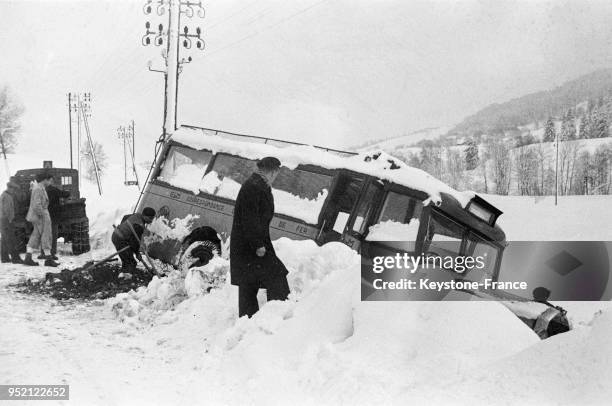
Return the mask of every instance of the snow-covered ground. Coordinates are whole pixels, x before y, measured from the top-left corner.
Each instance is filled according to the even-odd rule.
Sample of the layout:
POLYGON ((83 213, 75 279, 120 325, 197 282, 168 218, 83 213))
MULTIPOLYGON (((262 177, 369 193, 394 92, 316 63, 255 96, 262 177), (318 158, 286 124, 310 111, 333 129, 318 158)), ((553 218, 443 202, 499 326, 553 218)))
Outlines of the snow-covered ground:
MULTIPOLYGON (((2 264, 0 272, 0 384, 70 384, 71 404, 127 405, 142 404, 478 404, 607 404, 612 396, 612 311, 608 302, 567 304, 577 330, 542 341, 502 305, 492 302, 361 302, 359 292, 359 256, 338 242, 317 247, 312 241, 276 240, 276 250, 290 271, 291 300, 266 304, 261 295, 262 309, 251 319, 237 319, 237 289, 226 282, 207 295, 201 290, 203 275, 225 273, 229 267, 226 259, 218 258, 195 274, 176 274, 152 281, 148 287, 110 299, 91 302, 64 302, 16 293, 7 286, 22 279, 42 276, 49 269, 2 264)), ((548 199, 486 196, 506 213, 500 218, 509 240, 554 239, 612 239, 611 196, 563 197, 556 209, 548 199)), ((109 235, 112 223, 131 209, 138 190, 114 185, 109 176, 102 199, 95 197, 95 185, 83 185, 96 249, 79 257, 62 257, 63 265, 73 267, 110 252, 109 235)))

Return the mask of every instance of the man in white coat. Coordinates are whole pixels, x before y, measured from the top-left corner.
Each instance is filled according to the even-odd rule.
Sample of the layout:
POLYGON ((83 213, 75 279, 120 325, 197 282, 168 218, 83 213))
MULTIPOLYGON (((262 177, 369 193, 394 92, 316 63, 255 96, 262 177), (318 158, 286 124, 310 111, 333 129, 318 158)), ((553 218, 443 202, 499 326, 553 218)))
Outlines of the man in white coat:
POLYGON ((52 225, 49 211, 48 209, 49 201, 46 188, 51 183, 53 178, 51 174, 47 173, 41 173, 36 178, 36 183, 33 185, 28 213, 25 219, 33 224, 33 231, 29 239, 27 246, 27 252, 24 261, 26 265, 36 266, 39 264, 32 259, 32 255, 35 250, 40 250, 41 254, 38 258, 45 259, 45 266, 51 266, 55 267, 60 265, 50 257, 52 245, 52 225))

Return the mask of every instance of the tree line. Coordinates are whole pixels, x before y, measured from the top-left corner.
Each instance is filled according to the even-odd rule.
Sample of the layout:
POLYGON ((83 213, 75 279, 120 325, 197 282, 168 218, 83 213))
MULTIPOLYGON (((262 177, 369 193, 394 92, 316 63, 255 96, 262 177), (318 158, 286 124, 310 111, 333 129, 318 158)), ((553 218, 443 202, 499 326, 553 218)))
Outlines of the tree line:
POLYGON ((456 189, 503 195, 525 195, 532 196, 553 195, 557 188, 560 195, 600 194, 610 194, 612 190, 612 142, 585 149, 584 141, 567 139, 559 142, 558 160, 554 143, 541 143, 517 146, 498 138, 488 137, 479 145, 472 138, 459 147, 440 146, 432 142, 423 144, 419 152, 400 153, 398 157, 402 159, 412 166, 423 169, 456 189))

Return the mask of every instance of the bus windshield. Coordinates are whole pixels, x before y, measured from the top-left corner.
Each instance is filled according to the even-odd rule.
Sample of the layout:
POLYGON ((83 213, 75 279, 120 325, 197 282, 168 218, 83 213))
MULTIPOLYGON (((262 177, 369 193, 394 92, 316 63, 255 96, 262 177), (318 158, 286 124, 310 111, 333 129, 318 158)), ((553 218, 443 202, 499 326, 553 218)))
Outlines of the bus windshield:
POLYGON ((212 153, 207 151, 199 151, 184 147, 172 146, 169 151, 159 175, 157 179, 173 186, 192 191, 197 194, 198 193, 201 180, 212 157, 212 153))

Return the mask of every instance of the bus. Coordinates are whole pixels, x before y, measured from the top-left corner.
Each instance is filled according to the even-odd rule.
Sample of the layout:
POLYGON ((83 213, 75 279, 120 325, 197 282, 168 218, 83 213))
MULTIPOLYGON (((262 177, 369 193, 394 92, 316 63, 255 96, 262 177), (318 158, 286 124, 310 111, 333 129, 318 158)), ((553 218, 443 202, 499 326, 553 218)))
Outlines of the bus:
MULTIPOLYGON (((502 212, 477 194, 457 191, 423 171, 409 166, 384 152, 358 153, 191 126, 182 126, 165 142, 137 205, 138 211, 150 206, 169 220, 197 214, 193 235, 210 235, 196 232, 203 227, 212 230, 222 241, 230 237, 234 204, 241 185, 254 171, 257 160, 266 156, 276 156, 282 163, 281 172, 272 186, 275 203, 275 214, 270 229, 272 240, 282 237, 298 240, 310 239, 320 245, 333 241, 340 241, 360 253, 366 259, 399 251, 432 255, 473 255, 482 253, 488 257, 487 267, 464 277, 480 279, 486 276, 496 281, 506 240, 504 232, 496 223, 502 212)), ((175 265, 186 241, 165 242, 148 248, 151 256, 175 265)))

